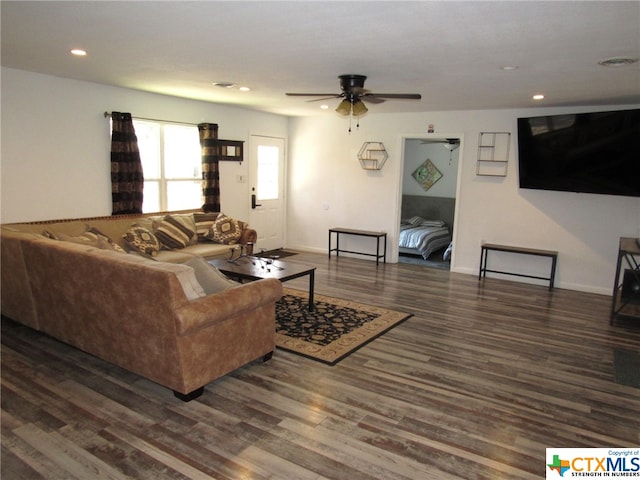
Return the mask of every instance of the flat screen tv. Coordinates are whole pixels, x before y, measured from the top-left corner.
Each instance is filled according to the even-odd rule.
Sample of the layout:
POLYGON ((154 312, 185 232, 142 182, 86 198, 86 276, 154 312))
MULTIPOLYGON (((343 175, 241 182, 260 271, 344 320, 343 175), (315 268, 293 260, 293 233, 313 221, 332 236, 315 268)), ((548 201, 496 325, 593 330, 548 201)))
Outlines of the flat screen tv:
POLYGON ((640 109, 518 118, 518 148, 519 188, 630 196, 640 196, 640 109))

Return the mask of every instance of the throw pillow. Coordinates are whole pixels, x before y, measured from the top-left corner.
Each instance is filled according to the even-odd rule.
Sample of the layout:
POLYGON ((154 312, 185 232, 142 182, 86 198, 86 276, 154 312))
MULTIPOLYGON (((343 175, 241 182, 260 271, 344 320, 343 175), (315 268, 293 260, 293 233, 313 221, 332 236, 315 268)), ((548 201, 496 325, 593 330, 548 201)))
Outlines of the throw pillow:
POLYGON ((99 232, 98 230, 92 228, 80 235, 68 235, 64 233, 54 233, 49 231, 45 231, 45 236, 52 239, 85 245, 95 247, 100 249, 113 250, 121 253, 125 253, 123 249, 117 244, 113 242, 106 236, 99 232))
POLYGON ((210 230, 218 216, 219 216, 219 212, 211 212, 201 213, 197 212, 193 214, 196 228, 197 236, 199 240, 206 239, 206 235, 210 230))
POLYGON ((424 221, 424 219, 419 216, 415 216, 410 218, 407 220, 407 223, 413 225, 413 226, 417 226, 421 225, 424 221))
POLYGON ((166 215, 162 220, 153 222, 154 233, 163 246, 169 249, 183 248, 190 244, 192 237, 194 237, 196 231, 193 217, 166 215))
POLYGON ((115 242, 109 237, 101 232, 101 231, 94 227, 90 227, 88 230, 89 233, 92 233, 103 239, 107 244, 108 246, 104 248, 114 250, 120 253, 126 253, 124 249, 117 243, 115 242))
POLYGON ((138 252, 151 256, 155 256, 162 246, 159 241, 152 231, 138 224, 133 224, 123 236, 124 241, 129 249, 138 252))
POLYGON ((101 248, 106 248, 105 244, 105 240, 99 236, 90 232, 86 232, 81 235, 73 236, 62 233, 56 234, 55 239, 68 242, 74 243, 101 248))
POLYGON ((206 294, 218 293, 229 289, 239 285, 239 283, 232 281, 223 274, 215 267, 207 262, 204 258, 196 256, 184 263, 186 265, 193 268, 197 280, 206 294))
POLYGON ((206 236, 206 238, 218 243, 229 244, 233 244, 237 242, 241 235, 241 229, 240 222, 221 213, 220 213, 218 217, 214 222, 206 236))

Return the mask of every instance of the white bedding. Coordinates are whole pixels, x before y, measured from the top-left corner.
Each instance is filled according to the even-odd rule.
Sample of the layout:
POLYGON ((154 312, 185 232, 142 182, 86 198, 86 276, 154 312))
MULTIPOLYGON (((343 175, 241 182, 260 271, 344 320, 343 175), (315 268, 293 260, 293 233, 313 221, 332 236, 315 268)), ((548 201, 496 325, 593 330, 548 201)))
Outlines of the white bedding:
POLYGON ((426 259, 435 251, 448 246, 451 242, 452 238, 448 227, 437 222, 424 222, 424 224, 416 225, 410 224, 402 224, 400 228, 399 243, 400 248, 414 249, 426 259))

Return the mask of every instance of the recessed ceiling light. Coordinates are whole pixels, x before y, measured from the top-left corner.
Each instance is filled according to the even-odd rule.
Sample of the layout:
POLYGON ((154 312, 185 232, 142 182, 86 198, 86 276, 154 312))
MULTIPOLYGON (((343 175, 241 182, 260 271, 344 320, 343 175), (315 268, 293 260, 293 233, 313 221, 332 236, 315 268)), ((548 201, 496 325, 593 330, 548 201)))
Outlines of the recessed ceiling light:
POLYGON ((213 85, 217 87, 224 88, 231 88, 236 86, 236 84, 229 82, 214 82, 213 85))
POLYGON ((638 58, 622 57, 611 57, 598 62, 599 65, 609 67, 618 67, 632 64, 638 62, 638 58))
POLYGON ((531 97, 535 100, 541 100, 545 98, 546 97, 542 94, 536 94, 531 97))
POLYGON ((250 87, 242 86, 238 88, 240 89, 239 90, 244 92, 248 92, 252 89, 250 87))
POLYGON ((505 71, 510 71, 518 69, 520 67, 513 65, 505 65, 507 66, 502 66, 501 69, 505 71))
POLYGON ((321 109, 326 110, 330 107, 329 106, 325 104, 324 104, 320 106, 321 109))
POLYGON ((79 56, 86 56, 87 54, 87 52, 85 50, 81 49, 74 49, 70 50, 70 52, 72 55, 79 56))

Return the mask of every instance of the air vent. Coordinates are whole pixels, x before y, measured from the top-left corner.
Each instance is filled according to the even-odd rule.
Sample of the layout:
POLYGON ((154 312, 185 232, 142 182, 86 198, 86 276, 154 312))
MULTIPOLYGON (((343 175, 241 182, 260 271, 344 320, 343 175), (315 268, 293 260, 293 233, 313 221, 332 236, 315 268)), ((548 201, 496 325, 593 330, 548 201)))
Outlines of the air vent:
POLYGON ((236 86, 236 84, 229 82, 214 82, 213 85, 220 88, 232 88, 236 86))
POLYGON ((632 64, 638 62, 638 58, 620 57, 614 57, 605 59, 598 62, 598 64, 607 67, 618 67, 632 64))

